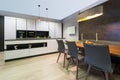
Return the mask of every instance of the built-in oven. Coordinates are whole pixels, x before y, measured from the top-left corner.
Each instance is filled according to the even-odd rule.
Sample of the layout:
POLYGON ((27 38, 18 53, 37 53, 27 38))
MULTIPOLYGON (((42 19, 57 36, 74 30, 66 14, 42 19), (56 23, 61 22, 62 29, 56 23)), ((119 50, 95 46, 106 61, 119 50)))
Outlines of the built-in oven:
POLYGON ((35 38, 35 31, 27 31, 27 38, 35 38))
POLYGON ((16 38, 26 38, 27 37, 26 34, 26 30, 17 30, 16 33, 16 38))

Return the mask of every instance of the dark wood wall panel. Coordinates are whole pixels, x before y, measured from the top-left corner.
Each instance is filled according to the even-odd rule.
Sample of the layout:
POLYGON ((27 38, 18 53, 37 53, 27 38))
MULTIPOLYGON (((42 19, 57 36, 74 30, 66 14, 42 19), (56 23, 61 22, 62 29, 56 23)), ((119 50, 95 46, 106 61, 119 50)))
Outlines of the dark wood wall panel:
POLYGON ((0 51, 4 51, 4 16, 0 16, 0 51))
MULTIPOLYGON (((98 33, 99 40, 103 40, 114 41, 120 41, 120 3, 119 5, 120 1, 120 0, 111 0, 107 2, 103 4, 102 3, 103 9, 103 15, 99 17, 86 21, 82 22, 79 23, 79 28, 80 34, 83 33, 84 35, 84 39, 94 39, 95 41, 95 34, 98 33)), ((80 40, 80 35, 79 38, 80 40)))

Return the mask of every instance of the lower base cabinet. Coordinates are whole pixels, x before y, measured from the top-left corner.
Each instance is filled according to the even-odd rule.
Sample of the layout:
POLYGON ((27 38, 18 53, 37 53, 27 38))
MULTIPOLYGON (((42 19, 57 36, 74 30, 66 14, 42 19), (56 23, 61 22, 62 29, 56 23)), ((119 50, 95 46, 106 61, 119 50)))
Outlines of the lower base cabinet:
POLYGON ((23 50, 17 50, 5 51, 4 54, 5 54, 4 57, 5 60, 13 59, 25 57, 29 56, 29 49, 25 49, 23 50))
POLYGON ((28 44, 28 48, 26 47, 27 43, 25 41, 25 44, 19 41, 20 43, 15 42, 13 45, 13 43, 11 44, 10 45, 8 41, 7 44, 6 43, 5 47, 8 46, 8 50, 4 51, 4 58, 5 60, 9 60, 14 59, 27 57, 32 56, 43 54, 54 52, 58 52, 57 51, 58 46, 56 40, 46 40, 42 41, 38 40, 33 41, 35 40, 27 42, 30 44, 28 44), (24 49, 22 46, 22 45, 25 47, 24 49), (12 45, 12 47, 9 46, 12 45), (14 44, 15 46, 16 47, 13 46, 14 44))

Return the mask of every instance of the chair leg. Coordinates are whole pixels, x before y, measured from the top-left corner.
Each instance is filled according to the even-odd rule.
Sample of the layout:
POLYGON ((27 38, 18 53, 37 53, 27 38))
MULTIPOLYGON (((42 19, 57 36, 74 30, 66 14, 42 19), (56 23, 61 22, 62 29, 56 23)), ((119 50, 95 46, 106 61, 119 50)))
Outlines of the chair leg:
POLYGON ((67 67, 67 71, 69 66, 69 65, 71 61, 71 58, 70 57, 67 67))
POLYGON ((64 60, 63 67, 65 67, 65 65, 66 53, 64 53, 64 60))
POLYGON ((105 76, 105 80, 109 80, 108 76, 108 72, 104 72, 105 76))
POLYGON ((113 69, 113 73, 116 73, 117 71, 118 64, 115 64, 113 69))
POLYGON ((76 64, 77 62, 77 67, 76 76, 76 80, 78 80, 78 70, 79 64, 79 60, 77 60, 76 64))
POLYGON ((73 63, 76 64, 73 58, 72 59, 73 63))
POLYGON ((88 78, 89 73, 91 68, 91 65, 88 65, 87 74, 86 72, 85 80, 89 79, 88 78))
POLYGON ((57 64, 60 57, 61 53, 60 51, 57 59, 57 64))
POLYGON ((111 80, 115 80, 113 73, 111 71, 110 76, 111 80))

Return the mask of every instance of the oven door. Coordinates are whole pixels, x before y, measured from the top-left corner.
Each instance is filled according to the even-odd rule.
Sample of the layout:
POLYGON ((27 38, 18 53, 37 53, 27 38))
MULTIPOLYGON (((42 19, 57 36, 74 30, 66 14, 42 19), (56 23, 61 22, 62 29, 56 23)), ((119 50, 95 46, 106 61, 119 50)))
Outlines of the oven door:
POLYGON ((27 37, 30 38, 34 38, 35 36, 35 31, 27 31, 27 37))

